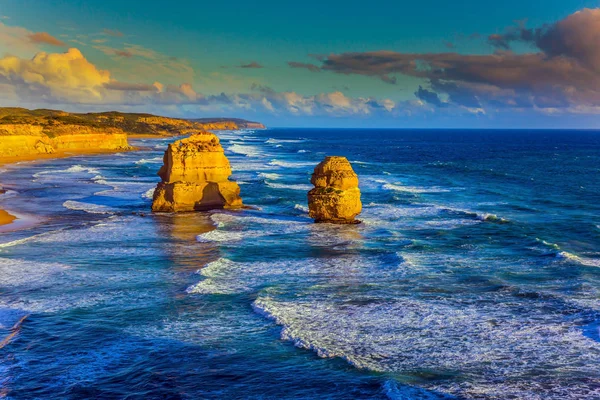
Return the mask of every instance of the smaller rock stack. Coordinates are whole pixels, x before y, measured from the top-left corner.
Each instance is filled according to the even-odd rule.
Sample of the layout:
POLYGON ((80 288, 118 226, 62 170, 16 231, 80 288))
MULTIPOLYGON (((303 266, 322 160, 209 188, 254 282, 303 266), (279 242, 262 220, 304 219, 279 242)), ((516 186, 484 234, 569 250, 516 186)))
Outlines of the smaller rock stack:
POLYGON ((361 212, 362 206, 360 198, 360 191, 358 187, 358 177, 353 170, 351 165, 345 157, 333 156, 328 156, 319 164, 315 168, 310 182, 315 186, 308 194, 309 216, 317 222, 325 222, 339 224, 351 224, 360 223, 354 218, 361 212))
POLYGON ((216 135, 206 131, 202 131, 182 140, 176 141, 168 146, 163 159, 164 164, 157 174, 163 179, 157 186, 153 198, 152 210, 156 212, 200 211, 223 208, 237 208, 243 206, 238 183, 227 180, 231 174, 230 164, 216 135))

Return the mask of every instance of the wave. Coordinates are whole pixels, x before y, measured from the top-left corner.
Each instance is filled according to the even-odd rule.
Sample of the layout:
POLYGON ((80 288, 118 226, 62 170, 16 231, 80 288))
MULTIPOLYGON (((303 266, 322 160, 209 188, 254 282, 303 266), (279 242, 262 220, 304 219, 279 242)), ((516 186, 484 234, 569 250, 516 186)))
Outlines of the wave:
POLYGON ((297 153, 309 153, 310 151, 311 150, 307 150, 301 149, 302 150, 298 150, 297 153))
POLYGON ((306 279, 317 278, 324 274, 341 279, 350 275, 364 275, 363 271, 366 264, 376 268, 380 260, 375 258, 369 259, 349 256, 338 259, 322 260, 317 258, 295 259, 286 259, 263 261, 239 262, 225 258, 221 258, 208 264, 197 272, 205 278, 188 289, 188 293, 218 294, 248 292, 262 287, 267 284, 279 282, 283 275, 290 280, 299 282, 306 279))
POLYGON ((294 207, 294 209, 298 210, 304 213, 308 213, 309 211, 308 207, 303 205, 297 204, 295 204, 294 207))
POLYGON ((155 158, 147 159, 141 159, 135 162, 135 164, 139 165, 143 164, 154 163, 162 163, 163 161, 163 157, 153 157, 155 158))
POLYGON ((296 168, 309 167, 313 167, 317 164, 316 163, 310 162, 300 162, 288 161, 284 161, 273 159, 268 164, 272 166, 276 166, 288 168, 296 168))
POLYGON ((256 216, 240 216, 224 213, 214 213, 210 217, 217 229, 200 234, 195 238, 199 242, 237 242, 245 239, 267 237, 288 234, 308 229, 310 225, 305 222, 292 219, 273 218, 256 216))
POLYGON ((186 292, 192 294, 234 294, 248 291, 252 288, 244 285, 243 281, 229 278, 232 274, 232 270, 237 270, 240 264, 231 261, 225 258, 221 258, 208 264, 197 272, 206 278, 205 279, 187 289, 186 292))
POLYGON ((58 170, 47 170, 43 171, 33 174, 33 178, 40 178, 46 175, 58 174, 67 173, 81 173, 92 174, 96 175, 101 173, 99 170, 95 168, 82 166, 83 165, 74 165, 66 169, 58 170))
POLYGON ((435 207, 442 213, 455 214, 472 218, 484 222, 489 222, 501 224, 506 224, 511 222, 510 220, 497 216, 496 214, 476 211, 469 209, 457 208, 449 206, 439 205, 432 205, 435 207))
POLYGON ((63 207, 72 210, 79 211, 83 211, 92 214, 114 214, 114 211, 107 207, 106 206, 93 204, 70 200, 63 202, 63 207))
POLYGON ((306 141, 302 139, 277 139, 271 138, 264 142, 270 144, 292 143, 302 143, 306 141))
POLYGON ((38 286, 44 283, 48 275, 59 273, 71 267, 67 265, 56 263, 35 262, 19 259, 0 258, 0 270, 3 272, 0 275, 0 286, 4 287, 26 285, 30 288, 33 286, 38 286))
POLYGON ((231 225, 239 226, 240 225, 255 226, 260 224, 263 225, 281 225, 285 227, 289 227, 293 225, 301 225, 301 222, 290 218, 278 218, 265 216, 265 217, 250 215, 243 216, 217 212, 211 215, 210 218, 216 227, 223 227, 231 225))
POLYGON ((0 243, 0 248, 6 248, 16 246, 22 244, 42 238, 46 236, 54 234, 63 230, 62 228, 54 231, 46 232, 19 239, 8 242, 0 243))
POLYGON ((239 139, 245 141, 263 141, 263 139, 258 137, 252 136, 243 136, 239 139))
POLYGON ((263 179, 276 180, 281 178, 282 177, 280 174, 274 173, 268 173, 264 172, 266 173, 259 173, 258 176, 263 179))
POLYGON ((406 192, 417 194, 426 193, 444 193, 452 191, 448 188, 436 187, 438 186, 430 187, 423 187, 407 186, 389 183, 385 183, 382 187, 387 190, 393 191, 406 192))
POLYGON ((244 155, 248 157, 257 157, 263 155, 263 153, 258 147, 247 145, 243 145, 235 144, 233 145, 228 147, 227 150, 231 151, 233 153, 244 155))
POLYGON ((142 194, 142 198, 147 199, 148 199, 152 200, 154 195, 155 189, 156 188, 154 188, 148 189, 148 190, 142 194))
POLYGON ((452 371, 460 370, 465 376, 476 375, 478 380, 461 381, 441 379, 420 380, 419 385, 443 395, 451 394, 463 398, 505 398, 508 392, 514 398, 550 398, 552 394, 562 393, 561 398, 573 399, 592 396, 596 388, 595 380, 571 380, 568 393, 564 392, 566 378, 553 375, 535 377, 537 385, 531 386, 530 372, 539 368, 557 370, 572 365, 572 361, 585 353, 589 361, 576 367, 579 374, 595 373, 594 368, 600 360, 600 344, 585 337, 561 315, 548 314, 547 303, 533 304, 529 301, 526 308, 514 305, 514 298, 509 297, 492 302, 471 302, 467 300, 449 302, 445 299, 418 299, 405 297, 399 300, 369 299, 353 303, 320 293, 311 295, 312 290, 300 297, 282 299, 263 293, 253 302, 254 311, 281 326, 281 338, 291 342, 298 347, 311 350, 323 358, 339 357, 357 368, 382 373, 401 373, 409 379, 411 375, 418 377, 425 371, 452 371), (519 354, 527 363, 515 362, 514 354, 519 354), (510 376, 515 379, 498 381, 497 376, 510 376))
POLYGON ((593 258, 582 256, 563 250, 558 244, 549 242, 540 238, 536 238, 536 241, 541 244, 546 248, 550 250, 550 255, 552 255, 558 259, 575 263, 583 266, 594 267, 600 267, 600 258, 593 258))
POLYGON ((600 258, 590 258, 576 255, 572 253, 565 251, 561 251, 555 255, 559 258, 565 259, 579 264, 584 266, 595 267, 600 267, 600 258))
POLYGON ((430 227, 444 229, 452 229, 484 222, 488 223, 507 224, 512 221, 500 217, 494 214, 485 213, 433 204, 419 203, 407 205, 395 205, 387 203, 372 203, 365 204, 360 219, 368 226, 388 226, 397 228, 400 224, 415 229, 421 229, 430 227), (426 216, 428 220, 423 220, 426 216))
POLYGON ((504 218, 498 217, 497 215, 493 214, 484 213, 482 214, 478 214, 476 213, 477 218, 482 221, 498 223, 503 224, 510 223, 510 221, 504 218))
POLYGON ((265 181, 266 185, 272 188, 277 189, 284 189, 303 191, 308 191, 312 189, 313 187, 312 185, 304 184, 290 184, 276 183, 265 181))

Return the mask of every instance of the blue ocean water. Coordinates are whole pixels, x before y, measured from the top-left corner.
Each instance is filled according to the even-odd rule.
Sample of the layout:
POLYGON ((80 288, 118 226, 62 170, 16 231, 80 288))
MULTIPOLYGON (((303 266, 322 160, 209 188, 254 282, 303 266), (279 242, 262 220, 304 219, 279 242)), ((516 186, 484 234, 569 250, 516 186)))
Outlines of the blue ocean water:
POLYGON ((365 130, 273 129, 219 133, 245 201, 257 209, 173 215, 149 213, 151 196, 168 139, 131 141, 143 151, 42 161, 4 167, 0 181, 12 191, 0 199, 0 207, 44 220, 28 230, 0 234, 0 336, 17 333, 0 351, 0 396, 15 399, 40 398, 140 398, 357 399, 362 398, 417 399, 459 398, 510 399, 600 399, 600 133, 587 131, 365 130), (347 156, 359 176, 363 205, 360 225, 336 226, 312 223, 307 214, 306 196, 313 167, 327 155, 347 156))

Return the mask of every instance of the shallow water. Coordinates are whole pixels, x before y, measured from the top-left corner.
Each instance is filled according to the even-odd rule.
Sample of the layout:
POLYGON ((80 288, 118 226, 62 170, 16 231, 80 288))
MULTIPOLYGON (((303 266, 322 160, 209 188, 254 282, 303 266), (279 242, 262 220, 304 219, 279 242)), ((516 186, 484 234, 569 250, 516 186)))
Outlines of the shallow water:
POLYGON ((271 129, 264 131, 223 132, 219 134, 246 203, 259 207, 255 210, 156 216, 148 212, 162 154, 170 139, 136 140, 145 151, 9 165, 0 175, 0 182, 17 192, 0 199, 0 207, 43 218, 43 223, 31 229, 0 235, 0 334, 18 333, 0 352, 0 394, 12 398, 387 398, 396 399, 491 398, 567 399, 600 397, 600 178, 600 134, 580 131, 456 131, 271 129), (347 155, 359 176, 364 206, 360 225, 334 226, 312 223, 307 214, 306 197, 312 168, 326 155, 347 155))

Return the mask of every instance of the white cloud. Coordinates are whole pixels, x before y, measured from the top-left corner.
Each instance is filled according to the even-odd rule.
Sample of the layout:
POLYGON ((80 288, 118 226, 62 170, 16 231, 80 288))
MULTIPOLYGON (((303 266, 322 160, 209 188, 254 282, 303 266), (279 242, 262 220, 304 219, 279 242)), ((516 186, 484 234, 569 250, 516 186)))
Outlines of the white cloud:
POLYGON ((86 59, 78 49, 72 48, 65 53, 50 53, 41 52, 35 55, 33 59, 29 60, 13 56, 8 56, 0 59, 0 77, 5 83, 10 84, 15 88, 15 92, 21 97, 34 96, 42 96, 49 100, 56 99, 71 102, 100 101, 103 97, 103 86, 111 80, 109 71, 100 70, 86 59))

